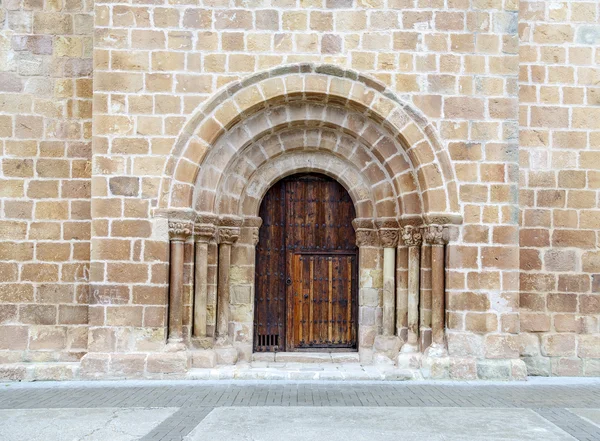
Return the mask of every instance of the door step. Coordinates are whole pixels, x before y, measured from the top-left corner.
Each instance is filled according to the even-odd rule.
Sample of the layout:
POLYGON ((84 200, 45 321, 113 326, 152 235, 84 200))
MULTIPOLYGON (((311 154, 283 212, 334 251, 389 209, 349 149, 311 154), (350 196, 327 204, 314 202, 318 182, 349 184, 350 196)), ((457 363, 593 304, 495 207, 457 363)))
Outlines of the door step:
POLYGON ((273 362, 286 363, 359 363, 360 360, 358 352, 333 352, 329 353, 317 352, 279 352, 275 353, 254 353, 252 357, 253 361, 273 362))

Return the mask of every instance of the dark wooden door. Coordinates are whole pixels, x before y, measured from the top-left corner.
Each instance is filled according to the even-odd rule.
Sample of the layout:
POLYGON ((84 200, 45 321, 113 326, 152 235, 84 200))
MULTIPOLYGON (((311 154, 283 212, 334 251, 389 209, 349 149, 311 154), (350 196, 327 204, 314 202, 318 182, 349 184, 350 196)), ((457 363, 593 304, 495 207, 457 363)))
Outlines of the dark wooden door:
POLYGON ((355 233, 351 223, 355 216, 354 206, 346 190, 337 181, 321 175, 310 174, 306 175, 296 175, 278 182, 267 193, 261 205, 260 213, 263 223, 260 229, 257 251, 254 338, 255 351, 286 351, 308 350, 355 349, 357 332, 357 285, 358 251, 356 246, 355 233))

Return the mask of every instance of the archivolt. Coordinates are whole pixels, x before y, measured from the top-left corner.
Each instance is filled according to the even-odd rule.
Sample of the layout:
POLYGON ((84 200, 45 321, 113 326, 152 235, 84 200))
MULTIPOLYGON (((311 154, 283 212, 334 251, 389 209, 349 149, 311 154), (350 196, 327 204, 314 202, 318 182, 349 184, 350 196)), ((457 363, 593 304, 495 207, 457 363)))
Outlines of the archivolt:
MULTIPOLYGON (((360 166, 358 156, 368 157, 373 169, 384 173, 380 181, 362 176, 362 180, 375 188, 383 181, 387 181, 395 199, 394 216, 399 217, 418 211, 427 218, 445 217, 455 221, 458 205, 454 173, 448 156, 438 141, 433 128, 426 120, 397 98, 381 83, 351 71, 343 71, 335 67, 304 64, 264 72, 230 86, 207 103, 186 125, 167 164, 160 207, 169 208, 189 208, 216 213, 228 205, 227 213, 235 209, 225 197, 216 197, 220 188, 230 196, 230 172, 236 172, 240 156, 254 155, 259 151, 265 154, 265 161, 274 158, 284 150, 311 149, 313 155, 323 150, 342 160, 343 156, 327 145, 335 132, 336 142, 344 139, 344 145, 360 145, 346 159, 347 165, 362 175, 368 174, 366 168, 360 166), (327 136, 322 129, 318 144, 311 126, 331 130, 327 136), (280 140, 273 155, 266 152, 275 136, 280 140), (304 143, 286 144, 290 137, 299 140, 300 129, 304 143), (403 199, 412 194, 418 199, 409 204, 403 199), (416 176, 416 184, 409 179, 411 175, 416 176), (419 210, 409 210, 408 206, 416 206, 419 210), (296 127, 295 135, 290 129, 296 127), (194 190, 197 197, 194 203, 194 190)), ((244 187, 241 181, 233 186, 242 192, 244 187)), ((371 195, 374 201, 380 201, 380 195, 371 195)), ((381 216, 375 207, 374 215, 381 216)))

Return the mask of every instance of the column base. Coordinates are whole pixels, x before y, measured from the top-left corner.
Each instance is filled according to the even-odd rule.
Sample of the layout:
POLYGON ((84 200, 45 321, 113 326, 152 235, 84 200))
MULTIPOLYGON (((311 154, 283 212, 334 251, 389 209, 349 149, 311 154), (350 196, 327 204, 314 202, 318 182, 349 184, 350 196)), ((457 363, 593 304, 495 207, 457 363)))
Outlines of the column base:
POLYGON ((386 364, 388 359, 392 364, 397 357, 403 342, 400 337, 391 335, 390 336, 379 335, 375 337, 373 349, 374 349, 374 359, 377 364, 386 364))
POLYGON ((431 358, 437 358, 448 357, 448 352, 445 346, 441 344, 437 343, 432 343, 424 352, 424 357, 431 358))
POLYGON ((402 347, 400 352, 405 354, 418 353, 419 351, 418 345, 415 344, 415 345, 407 343, 405 343, 402 347))
POLYGON ((177 339, 173 339, 169 338, 165 347, 165 352, 173 352, 186 351, 187 347, 183 341, 184 340, 179 338, 177 339))

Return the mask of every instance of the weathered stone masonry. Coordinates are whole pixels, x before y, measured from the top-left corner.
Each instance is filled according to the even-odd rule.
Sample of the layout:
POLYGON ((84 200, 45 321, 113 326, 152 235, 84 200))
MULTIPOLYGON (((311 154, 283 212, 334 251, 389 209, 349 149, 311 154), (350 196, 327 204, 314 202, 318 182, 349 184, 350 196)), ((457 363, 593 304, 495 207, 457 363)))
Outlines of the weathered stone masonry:
POLYGON ((348 190, 356 209, 355 227, 359 251, 359 361, 436 378, 522 378, 526 370, 533 375, 600 375, 600 177, 599 135, 600 7, 597 1, 429 0, 271 0, 248 2, 212 0, 109 2, 3 2, 0 12, 0 143, 2 150, 0 195, 0 372, 11 378, 101 378, 183 376, 191 369, 252 361, 255 250, 261 219, 257 217, 263 194, 281 178, 299 172, 319 172, 335 178, 348 190))

